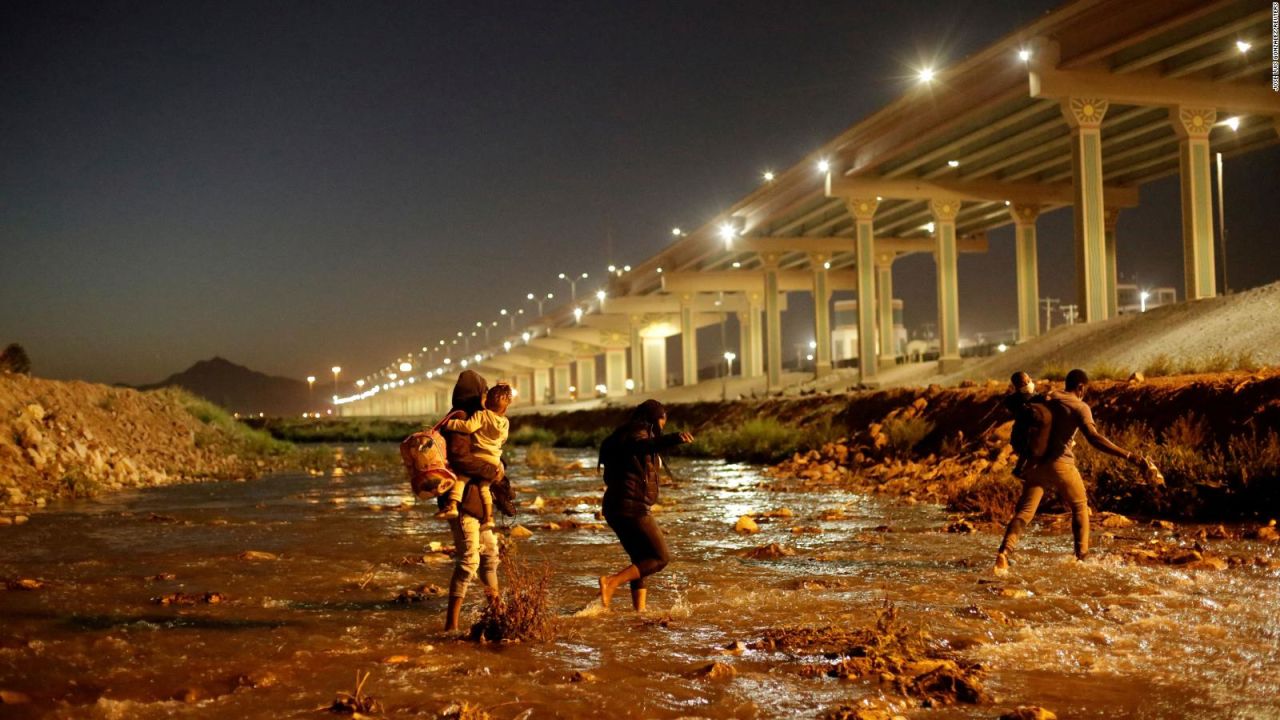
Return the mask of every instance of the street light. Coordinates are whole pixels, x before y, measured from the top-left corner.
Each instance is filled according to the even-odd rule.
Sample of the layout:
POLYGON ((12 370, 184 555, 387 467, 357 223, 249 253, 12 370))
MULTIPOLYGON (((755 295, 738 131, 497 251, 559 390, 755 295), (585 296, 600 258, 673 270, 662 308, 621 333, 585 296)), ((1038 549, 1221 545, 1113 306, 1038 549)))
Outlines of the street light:
POLYGON ((1146 313, 1147 305, 1147 301, 1151 294, 1149 291, 1143 290, 1139 292, 1140 304, 1140 312, 1146 313))
POLYGON ((334 392, 336 396, 338 387, 338 378, 341 371, 341 366, 333 366, 331 369, 334 379, 334 392))
POLYGON ((724 351, 723 356, 727 364, 727 373, 722 379, 722 401, 727 400, 727 377, 732 375, 732 369, 733 363, 736 358, 736 354, 731 351, 724 351))
POLYGON ((412 371, 412 364, 408 362, 401 362, 398 367, 401 372, 407 373, 412 371))
POLYGON ((544 316, 544 301, 553 299, 554 295, 551 293, 547 293, 545 297, 541 298, 530 292, 527 296, 527 300, 537 303, 539 317, 544 316))
POLYGON ((306 380, 308 384, 308 405, 313 404, 313 388, 316 378, 315 376, 307 376, 306 380))
POLYGON ((569 276, 562 272, 558 275, 559 279, 563 280, 569 283, 571 288, 571 301, 576 301, 576 282, 581 279, 587 279, 589 275, 585 272, 581 273, 581 275, 577 277, 569 276))

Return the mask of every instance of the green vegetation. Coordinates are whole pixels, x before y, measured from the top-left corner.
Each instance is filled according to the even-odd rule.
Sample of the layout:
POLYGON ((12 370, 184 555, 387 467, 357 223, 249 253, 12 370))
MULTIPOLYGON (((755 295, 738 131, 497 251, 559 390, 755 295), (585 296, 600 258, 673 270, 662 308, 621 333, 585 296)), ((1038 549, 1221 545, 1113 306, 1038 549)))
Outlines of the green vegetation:
POLYGON ((1062 360, 1049 360, 1040 370, 1037 377, 1052 381, 1063 381, 1071 368, 1066 365, 1062 360))
POLYGON ((68 496, 74 498, 86 498, 96 496, 100 490, 100 483, 90 478, 80 468, 72 468, 61 479, 61 490, 68 496))
POLYGON ((1132 374, 1130 370, 1121 366, 1108 363, 1099 363, 1088 369, 1087 374, 1091 380, 1125 380, 1132 374))
POLYGON ((1092 450, 1078 453, 1078 463, 1083 474, 1094 478, 1093 499, 1096 506, 1120 512, 1211 520, 1256 516, 1265 517, 1280 505, 1280 438, 1274 430, 1218 439, 1204 420, 1194 417, 1186 417, 1174 422, 1158 435, 1142 424, 1134 424, 1121 432, 1107 433, 1119 444, 1150 457, 1164 475, 1164 485, 1153 484, 1129 463, 1092 450))
POLYGON ((675 450, 680 454, 705 457, 720 457, 733 462, 770 463, 780 461, 801 449, 805 439, 805 433, 798 429, 781 423, 775 419, 766 417, 752 419, 735 428, 715 428, 695 435, 695 443, 679 447, 675 450))
POLYGON ((425 426, 423 422, 406 419, 360 418, 331 418, 313 419, 291 418, 273 418, 264 420, 249 419, 250 427, 259 427, 268 432, 272 437, 294 443, 354 443, 399 442, 412 433, 422 430, 425 426))
POLYGON ((520 446, 538 445, 548 446, 556 444, 557 437, 555 433, 542 427, 531 425, 523 425, 509 435, 509 444, 520 446))
MULTIPOLYGON (((220 434, 232 442, 240 452, 250 455, 281 455, 289 452, 294 448, 290 443, 281 441, 262 430, 253 428, 236 420, 222 408, 202 398, 180 390, 172 390, 183 407, 194 417, 207 426, 212 432, 220 434)), ((195 439, 197 447, 203 447, 211 443, 214 436, 203 433, 197 433, 195 439)))
POLYGON ((612 432, 612 428, 602 427, 589 431, 568 430, 562 433, 556 437, 553 443, 555 447, 568 448, 586 448, 599 447, 605 438, 612 432))

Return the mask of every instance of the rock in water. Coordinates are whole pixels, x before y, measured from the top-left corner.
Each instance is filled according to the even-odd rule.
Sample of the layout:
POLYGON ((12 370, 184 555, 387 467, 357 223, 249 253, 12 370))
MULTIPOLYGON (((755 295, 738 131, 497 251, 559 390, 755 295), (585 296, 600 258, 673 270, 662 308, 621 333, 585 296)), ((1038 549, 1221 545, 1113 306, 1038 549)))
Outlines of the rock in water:
POLYGON ((1000 720, 1057 720, 1056 714, 1049 710, 1038 706, 1021 706, 1010 712, 1000 715, 1000 720))
POLYGON ((522 525, 518 525, 509 530, 509 537, 513 539, 526 539, 533 536, 533 532, 522 525))
POLYGON ((759 532, 759 527, 754 519, 747 515, 744 515, 739 518, 734 527, 734 531, 740 534, 754 534, 759 532))
POLYGON ((734 667, 725 663, 717 662, 713 662, 698 669, 695 673, 696 676, 714 680, 720 680, 729 679, 735 677, 737 673, 734 667))
POLYGON ((267 552, 250 550, 242 552, 238 556, 239 559, 247 561, 273 561, 279 559, 277 555, 267 552))

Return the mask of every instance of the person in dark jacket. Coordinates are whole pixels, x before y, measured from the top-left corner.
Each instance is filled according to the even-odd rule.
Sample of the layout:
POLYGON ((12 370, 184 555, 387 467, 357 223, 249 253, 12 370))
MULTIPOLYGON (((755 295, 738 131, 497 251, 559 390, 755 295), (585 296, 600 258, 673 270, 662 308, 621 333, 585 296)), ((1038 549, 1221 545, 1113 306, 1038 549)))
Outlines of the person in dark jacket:
POLYGON ((623 582, 630 582, 633 606, 638 613, 646 607, 646 578, 664 568, 670 560, 663 534, 649 510, 658 500, 660 470, 663 450, 694 440, 689 433, 660 434, 667 421, 666 409, 657 400, 648 400, 638 406, 627 423, 614 431, 601 445, 600 456, 606 488, 602 503, 602 513, 632 562, 616 574, 599 577, 600 600, 607 610, 613 594, 623 582))
MULTIPOLYGON (((505 475, 500 468, 473 456, 471 436, 464 433, 441 431, 446 443, 446 453, 450 467, 466 485, 458 516, 448 520, 455 545, 454 568, 450 583, 445 631, 457 630, 461 608, 469 585, 478 573, 491 602, 498 594, 497 570, 499 562, 497 538, 492 528, 481 529, 485 512, 478 482, 490 483, 497 503, 497 487, 505 482, 505 475)), ((465 370, 460 375, 453 391, 451 412, 461 412, 468 418, 482 409, 488 385, 483 377, 471 370, 465 370)))

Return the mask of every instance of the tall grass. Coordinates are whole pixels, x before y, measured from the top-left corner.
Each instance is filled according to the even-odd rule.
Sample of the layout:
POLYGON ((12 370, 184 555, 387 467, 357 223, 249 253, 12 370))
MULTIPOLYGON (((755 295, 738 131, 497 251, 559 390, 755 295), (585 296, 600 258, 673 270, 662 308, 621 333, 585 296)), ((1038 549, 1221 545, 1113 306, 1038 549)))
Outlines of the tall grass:
POLYGON ((802 430, 782 423, 773 418, 753 418, 734 428, 715 428, 695 436, 695 441, 692 445, 679 447, 681 453, 701 456, 718 457, 735 462, 769 463, 780 461, 800 449, 806 436, 802 430))
POLYGON ((491 600, 478 621, 471 629, 472 640, 503 641, 549 641, 555 638, 559 629, 556 616, 550 605, 549 591, 552 575, 549 565, 531 566, 521 558, 512 545, 503 559, 501 567, 503 586, 500 597, 491 600))
POLYGON ((1176 367, 1172 359, 1166 354, 1161 353, 1152 357, 1142 369, 1143 374, 1148 377, 1159 377, 1172 375, 1176 373, 1176 367))
POLYGON ((533 445, 550 446, 555 444, 557 437, 555 433, 548 429, 531 425, 523 425, 509 435, 509 443, 514 445, 523 446, 533 445))
POLYGON ((196 433, 196 445, 201 447, 213 444, 219 436, 230 443, 239 452, 249 455, 283 455, 293 450, 292 444, 274 438, 266 431, 252 428, 234 419, 226 410, 207 400, 183 391, 174 391, 185 410, 207 427, 209 433, 196 433))
POLYGON ((934 423, 919 417, 895 417, 885 422, 882 429, 888 440, 889 447, 897 454, 905 456, 911 453, 912 449, 922 441, 934 428, 934 423))

